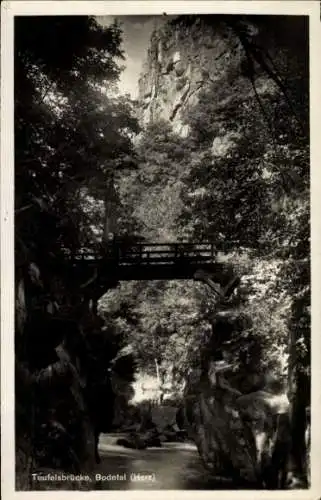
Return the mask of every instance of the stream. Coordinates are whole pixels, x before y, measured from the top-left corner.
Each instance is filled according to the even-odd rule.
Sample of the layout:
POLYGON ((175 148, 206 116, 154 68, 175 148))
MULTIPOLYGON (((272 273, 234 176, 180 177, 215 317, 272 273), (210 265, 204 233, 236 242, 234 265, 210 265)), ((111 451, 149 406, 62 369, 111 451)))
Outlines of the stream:
POLYGON ((215 479, 203 468, 195 445, 191 443, 164 443, 162 448, 149 448, 145 450, 131 450, 115 444, 120 435, 113 435, 101 434, 99 446, 101 460, 101 464, 96 467, 96 488, 103 490, 133 490, 137 489, 152 490, 208 490, 231 489, 231 483, 222 479, 215 479))

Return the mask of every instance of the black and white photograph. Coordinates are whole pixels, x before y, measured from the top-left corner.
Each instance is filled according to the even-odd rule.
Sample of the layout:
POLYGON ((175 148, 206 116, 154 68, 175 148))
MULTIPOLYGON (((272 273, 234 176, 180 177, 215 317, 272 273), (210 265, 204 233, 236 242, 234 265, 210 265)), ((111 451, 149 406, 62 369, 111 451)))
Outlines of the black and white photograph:
POLYGON ((311 486, 311 369, 310 44, 310 13, 299 15, 220 13, 190 12, 161 11, 156 14, 126 13, 126 1, 117 15, 107 10, 105 15, 63 14, 15 15, 13 19, 14 53, 14 189, 14 335, 14 415, 14 490, 21 491, 244 490, 309 490, 311 486))

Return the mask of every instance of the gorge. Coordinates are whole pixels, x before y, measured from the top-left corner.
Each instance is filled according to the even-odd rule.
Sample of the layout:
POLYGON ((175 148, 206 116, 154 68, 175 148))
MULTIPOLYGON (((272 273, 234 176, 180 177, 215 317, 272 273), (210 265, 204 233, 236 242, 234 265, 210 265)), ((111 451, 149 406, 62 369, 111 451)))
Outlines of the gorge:
MULTIPOLYGON (((107 432, 126 421, 135 373, 142 372, 157 378, 165 395, 170 378, 170 398, 180 402, 185 387, 199 387, 200 399, 196 401, 199 445, 205 462, 222 470, 235 444, 219 426, 225 417, 243 431, 232 404, 222 403, 216 411, 217 429, 211 421, 211 399, 205 397, 211 365, 225 361, 229 367, 225 377, 244 395, 261 388, 265 372, 270 371, 285 384, 292 403, 295 475, 307 485, 307 453, 304 442, 310 383, 309 224, 309 121, 308 26, 305 17, 233 16, 177 16, 153 32, 140 79, 137 103, 111 92, 120 75, 122 29, 116 24, 102 28, 92 17, 34 18, 16 20, 15 99, 16 163, 15 167, 16 311, 16 403, 17 489, 33 489, 27 472, 36 468, 94 470, 96 432, 107 432), (241 282, 224 304, 204 284, 193 280, 119 281, 103 265, 114 235, 118 238, 117 248, 133 258, 140 243, 214 243, 217 253, 240 274, 241 282), (95 255, 86 273, 79 273, 81 256, 95 255), (219 454, 212 453, 224 435, 219 454), (111 94, 101 92, 102 82, 110 89, 111 94)), ((236 458, 237 468, 248 459, 240 452, 236 458)))

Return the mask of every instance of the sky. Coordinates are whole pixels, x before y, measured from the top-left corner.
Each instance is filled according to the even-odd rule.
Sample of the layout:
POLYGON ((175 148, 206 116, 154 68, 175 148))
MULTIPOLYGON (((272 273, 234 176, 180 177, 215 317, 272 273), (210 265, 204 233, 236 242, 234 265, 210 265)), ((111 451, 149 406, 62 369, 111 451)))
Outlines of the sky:
MULTIPOLYGON (((127 66, 120 76, 119 89, 121 93, 129 93, 134 100, 138 95, 138 80, 142 69, 142 65, 146 56, 152 31, 163 24, 167 19, 162 16, 141 16, 137 15, 127 16, 117 16, 117 19, 121 22, 123 30, 123 48, 125 52, 125 61, 122 61, 121 64, 127 66)), ((105 26, 111 24, 115 18, 114 16, 102 16, 97 18, 98 22, 105 26)))

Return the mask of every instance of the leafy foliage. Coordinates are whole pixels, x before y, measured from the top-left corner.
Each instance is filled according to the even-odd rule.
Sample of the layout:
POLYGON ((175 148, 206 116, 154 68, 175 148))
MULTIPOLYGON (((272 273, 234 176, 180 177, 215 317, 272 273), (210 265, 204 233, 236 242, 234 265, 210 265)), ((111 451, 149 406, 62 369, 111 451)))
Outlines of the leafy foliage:
MULTIPOLYGON (((27 391, 17 391, 17 430, 20 444, 32 427, 22 408, 35 408, 31 389, 41 370, 46 380, 48 368, 58 362, 53 352, 58 343, 69 353, 65 398, 70 406, 70 426, 65 422, 80 460, 86 461, 86 439, 90 442, 90 430, 77 405, 85 387, 95 395, 102 393, 98 382, 104 380, 111 391, 109 369, 120 350, 129 346, 135 356, 117 367, 128 386, 136 369, 157 375, 164 391, 169 381, 175 395, 181 394, 185 385, 197 384, 208 369, 210 361, 225 359, 231 363, 230 379, 244 394, 260 387, 260 377, 268 368, 284 379, 289 371, 289 390, 295 410, 294 420, 301 449, 305 423, 302 414, 309 401, 308 392, 310 357, 309 195, 308 82, 306 27, 303 20, 292 43, 285 35, 282 20, 271 23, 258 17, 255 26, 244 18, 235 23, 225 16, 219 19, 220 30, 234 33, 243 51, 239 68, 228 69, 198 97, 198 103, 186 113, 185 120, 190 132, 187 138, 178 137, 167 122, 152 123, 140 133, 132 102, 114 93, 121 68, 121 30, 117 23, 103 29, 93 18, 71 17, 17 18, 15 51, 16 213, 17 295, 20 300, 17 315, 19 340, 17 370, 19 381, 27 380, 27 391), (153 241, 212 240, 227 263, 232 264, 241 278, 241 283, 227 304, 220 304, 204 284, 193 282, 123 282, 100 300, 100 311, 104 326, 90 305, 102 291, 91 288, 85 294, 80 287, 80 276, 73 276, 71 268, 62 266, 59 255, 97 247, 109 222, 107 215, 111 215, 119 236, 141 238, 153 241), (80 325, 78 333, 71 336, 51 323, 55 314, 80 325), (85 440, 76 442, 81 433, 85 440)), ((179 26, 193 25, 195 18, 180 16, 177 21, 179 26)), ((40 431, 46 408, 37 414, 37 432, 42 436, 40 431)), ((57 427, 53 426, 46 446, 56 442, 57 427)), ((50 394, 49 406, 55 404, 55 395, 50 394)), ((207 439, 201 440, 206 454, 207 439)), ((46 451, 43 461, 53 452, 46 451)), ((115 386, 123 383, 116 377, 115 386)), ((40 456, 45 447, 40 445, 40 456)))
MULTIPOLYGON (((88 293, 79 286, 84 277, 75 275, 74 269, 60 259, 67 252, 98 247, 104 223, 106 198, 111 198, 114 171, 132 165, 132 136, 139 130, 131 102, 125 97, 116 98, 115 89, 121 69, 119 62, 123 57, 121 48, 122 36, 120 27, 115 23, 104 29, 91 17, 49 17, 19 17, 15 19, 15 183, 16 277, 17 295, 16 326, 17 355, 16 397, 17 403, 16 426, 18 452, 26 445, 34 467, 41 465, 76 470, 89 467, 94 455, 93 406, 87 393, 111 400, 112 392, 108 370, 111 359, 120 348, 110 331, 103 337, 101 324, 90 310, 88 293), (64 451, 66 447, 71 451, 68 458, 64 451), (97 335, 101 341, 97 346, 97 335)), ((100 413, 106 425, 113 415, 112 407, 103 408, 100 413)), ((91 290, 92 300, 96 301, 95 292, 91 290)))
POLYGON ((72 17, 64 18, 16 18, 16 42, 15 75, 17 86, 15 91, 16 163, 16 206, 18 211, 35 197, 48 205, 64 227, 73 228, 74 241, 70 241, 65 234, 60 244, 65 244, 67 248, 84 245, 86 241, 86 235, 93 225, 102 228, 103 218, 90 220, 90 213, 83 208, 85 195, 89 194, 100 200, 105 200, 108 179, 113 171, 123 166, 132 150, 131 143, 131 134, 139 129, 133 116, 130 102, 124 96, 118 99, 112 95, 112 86, 117 80, 120 70, 115 61, 123 56, 119 46, 121 42, 121 31, 117 24, 103 29, 91 18, 72 17), (48 33, 55 33, 51 39, 48 33))
MULTIPOLYGON (((246 393, 258 387, 255 377, 269 369, 285 380, 289 371, 289 393, 293 401, 304 400, 303 406, 310 404, 307 393, 310 341, 309 310, 309 193, 308 78, 306 33, 307 27, 304 18, 293 20, 298 28, 295 40, 285 36, 285 20, 277 19, 273 25, 265 18, 258 17, 256 24, 247 19, 232 20, 223 15, 219 20, 220 29, 232 30, 241 45, 241 60, 239 70, 228 67, 219 78, 198 95, 198 103, 186 112, 185 121, 191 131, 186 139, 176 136, 167 123, 152 123, 142 135, 136 149, 141 160, 139 170, 126 181, 123 195, 131 205, 146 239, 214 241, 242 277, 241 284, 228 309, 222 312, 203 286, 172 284, 146 284, 144 289, 125 285, 104 300, 106 309, 130 290, 131 302, 126 315, 135 312, 135 334, 130 333, 130 342, 135 345, 141 365, 153 369, 153 359, 157 359, 164 372, 171 375, 180 388, 186 379, 197 375, 202 365, 202 346, 208 346, 205 356, 215 358, 223 356, 232 362, 232 380, 246 393), (223 314, 224 322, 218 320, 223 314)), ((181 33, 195 22, 195 18, 180 16, 174 23, 181 33)), ((304 422, 301 417, 300 436, 304 433, 304 422)))

